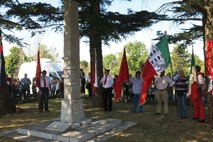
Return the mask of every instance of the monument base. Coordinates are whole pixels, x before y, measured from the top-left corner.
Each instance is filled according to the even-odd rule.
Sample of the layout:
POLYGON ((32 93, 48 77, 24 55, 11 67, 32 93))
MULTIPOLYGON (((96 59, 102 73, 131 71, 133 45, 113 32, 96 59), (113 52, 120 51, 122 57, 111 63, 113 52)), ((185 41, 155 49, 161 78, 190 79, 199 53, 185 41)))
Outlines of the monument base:
POLYGON ((83 102, 81 98, 73 100, 69 99, 63 99, 61 103, 61 114, 60 121, 63 122, 72 124, 73 123, 77 123, 81 122, 84 118, 84 115, 83 102))
POLYGON ((16 140, 27 141, 43 141, 48 142, 55 141, 70 142, 74 142, 95 141, 104 141, 116 135, 126 129, 135 125, 137 123, 129 121, 127 122, 122 122, 121 120, 117 119, 108 119, 104 120, 100 120, 96 121, 83 125, 80 126, 76 128, 71 128, 69 129, 65 132, 61 132, 53 130, 49 130, 45 128, 56 120, 41 123, 29 126, 26 126, 22 128, 20 128, 16 130, 5 132, 0 133, 0 136, 3 136, 12 138, 16 140))

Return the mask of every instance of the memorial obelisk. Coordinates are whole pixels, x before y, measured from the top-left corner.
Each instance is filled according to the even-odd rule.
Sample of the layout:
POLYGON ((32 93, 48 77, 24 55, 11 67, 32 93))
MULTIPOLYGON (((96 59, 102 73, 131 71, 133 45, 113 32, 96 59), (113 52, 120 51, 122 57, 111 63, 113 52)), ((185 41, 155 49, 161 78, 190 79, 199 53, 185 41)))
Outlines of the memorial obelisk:
POLYGON ((61 113, 60 120, 61 122, 70 123, 78 123, 82 120, 84 119, 84 112, 82 99, 80 97, 80 58, 79 53, 80 55, 79 46, 79 25, 78 6, 78 2, 74 0, 64 0, 64 53, 64 76, 63 74, 64 82, 64 99, 62 100, 61 107, 61 113))

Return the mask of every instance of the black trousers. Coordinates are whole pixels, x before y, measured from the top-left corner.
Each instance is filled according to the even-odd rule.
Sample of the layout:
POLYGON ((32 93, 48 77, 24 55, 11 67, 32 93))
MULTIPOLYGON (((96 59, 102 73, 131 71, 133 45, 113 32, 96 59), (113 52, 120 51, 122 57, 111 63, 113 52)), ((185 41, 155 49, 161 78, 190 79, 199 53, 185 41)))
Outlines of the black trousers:
POLYGON ((112 87, 110 88, 103 88, 103 99, 104 111, 112 111, 112 87))
POLYGON ((43 104, 45 108, 45 111, 48 111, 48 103, 49 89, 47 88, 40 88, 39 101, 39 110, 42 111, 43 111, 43 104))

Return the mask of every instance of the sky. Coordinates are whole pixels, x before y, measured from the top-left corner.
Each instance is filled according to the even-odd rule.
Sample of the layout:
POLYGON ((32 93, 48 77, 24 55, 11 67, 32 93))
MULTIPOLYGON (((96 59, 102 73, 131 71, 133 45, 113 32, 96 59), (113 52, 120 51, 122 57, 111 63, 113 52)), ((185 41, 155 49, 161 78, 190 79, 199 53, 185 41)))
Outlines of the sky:
MULTIPOLYGON (((146 46, 148 49, 152 45, 158 43, 152 39, 156 38, 156 31, 160 30, 163 31, 167 31, 168 34, 172 34, 179 31, 184 26, 180 26, 175 24, 171 22, 160 22, 152 26, 144 29, 139 32, 137 32, 132 36, 130 36, 117 43, 111 41, 109 46, 104 45, 102 46, 102 50, 103 56, 113 53, 114 54, 118 53, 123 51, 123 48, 127 43, 132 42, 138 41, 143 42, 146 46)), ((23 36, 25 42, 29 43, 29 46, 24 48, 24 50, 27 55, 31 55, 36 53, 39 42, 41 44, 47 45, 48 48, 56 48, 60 58, 63 57, 64 52, 63 51, 63 33, 59 34, 58 34, 53 31, 48 31, 47 33, 33 37, 30 37, 30 33, 28 32, 22 32, 21 36, 23 36)), ((151 12, 156 10, 160 7, 159 6, 165 3, 173 1, 174 0, 154 0, 150 1, 144 0, 133 0, 130 2, 126 2, 123 0, 115 0, 110 7, 108 7, 109 10, 122 13, 126 13, 128 8, 132 9, 135 11, 147 10, 151 12)), ((84 60, 89 61, 89 44, 82 41, 86 40, 81 38, 80 43, 80 60, 84 60)), ((203 61, 203 45, 202 41, 198 41, 194 46, 194 51, 196 55, 198 55, 203 61)), ((12 45, 6 42, 6 44, 4 44, 4 54, 7 55, 9 54, 9 48, 13 46, 12 45)), ((49 3, 50 2, 54 5, 58 5, 58 4, 57 0, 44 0, 40 0, 40 2, 45 2, 49 3)), ((19 0, 22 1, 32 2, 36 0, 19 0)), ((189 53, 191 53, 191 47, 188 47, 189 53)), ((170 45, 170 52, 171 52, 173 45, 170 45)), ((187 25, 188 27, 191 23, 187 25)))

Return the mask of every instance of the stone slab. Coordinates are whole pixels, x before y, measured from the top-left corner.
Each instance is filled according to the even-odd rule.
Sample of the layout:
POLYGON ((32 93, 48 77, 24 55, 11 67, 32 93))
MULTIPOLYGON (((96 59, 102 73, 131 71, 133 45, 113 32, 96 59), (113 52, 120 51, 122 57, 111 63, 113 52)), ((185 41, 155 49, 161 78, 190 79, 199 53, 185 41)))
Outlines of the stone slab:
POLYGON ((27 132, 29 132, 25 134, 21 134, 16 130, 0 133, 0 136, 8 137, 12 138, 16 140, 26 141, 33 142, 31 141, 48 142, 82 142, 86 141, 93 142, 101 142, 106 140, 116 135, 126 129, 135 125, 137 123, 129 121, 127 122, 122 122, 121 120, 117 119, 105 119, 107 120, 102 120, 94 121, 88 124, 82 125, 80 127, 73 129, 67 130, 66 132, 52 131, 45 129, 49 124, 54 123, 50 121, 28 126, 22 127, 24 128, 18 128, 23 130, 20 131, 27 132), (43 133, 45 133, 39 136, 43 136, 46 138, 40 137, 37 135, 43 133), (48 137, 46 136, 50 136, 51 134, 52 139, 47 139, 48 137), (31 134, 35 134, 36 136, 31 135, 31 134))
POLYGON ((72 124, 71 123, 67 123, 58 121, 55 121, 53 122, 44 129, 46 129, 52 131, 56 131, 63 132, 69 129, 70 128, 72 124))

